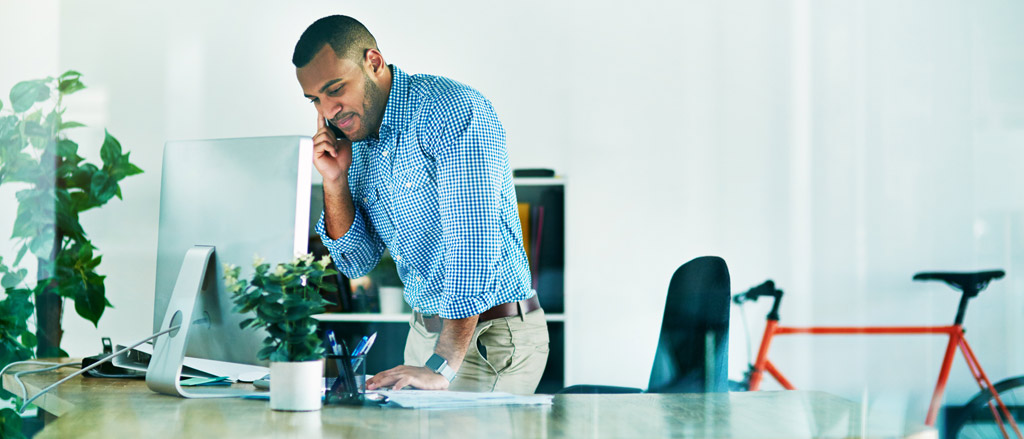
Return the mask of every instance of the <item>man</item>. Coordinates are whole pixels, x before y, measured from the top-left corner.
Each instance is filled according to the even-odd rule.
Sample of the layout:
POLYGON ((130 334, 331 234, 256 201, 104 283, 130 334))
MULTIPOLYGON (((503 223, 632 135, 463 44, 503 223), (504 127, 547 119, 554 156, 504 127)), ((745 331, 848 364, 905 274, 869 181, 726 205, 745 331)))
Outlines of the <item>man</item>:
POLYGON ((405 364, 377 374, 366 383, 369 390, 383 387, 533 393, 539 381, 549 352, 546 321, 530 282, 503 129, 490 102, 474 89, 441 76, 410 75, 386 63, 371 33, 351 16, 329 16, 316 21, 301 35, 292 57, 303 92, 318 110, 313 163, 323 177, 325 210, 316 228, 339 270, 351 278, 363 276, 377 264, 386 247, 391 253, 405 286, 405 299, 415 310, 405 348, 405 364))

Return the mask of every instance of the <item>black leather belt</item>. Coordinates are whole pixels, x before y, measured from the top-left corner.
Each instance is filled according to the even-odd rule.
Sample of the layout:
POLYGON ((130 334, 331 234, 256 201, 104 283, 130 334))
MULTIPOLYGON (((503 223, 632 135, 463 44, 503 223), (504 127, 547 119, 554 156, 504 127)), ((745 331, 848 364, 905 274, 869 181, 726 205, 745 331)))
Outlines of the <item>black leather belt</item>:
MULTIPOLYGON (((477 324, 503 317, 522 316, 541 308, 536 293, 533 297, 516 302, 511 302, 497 305, 487 310, 480 314, 477 324)), ((428 332, 435 333, 440 333, 442 329, 444 319, 436 315, 426 315, 414 310, 413 314, 415 321, 424 326, 428 332)))

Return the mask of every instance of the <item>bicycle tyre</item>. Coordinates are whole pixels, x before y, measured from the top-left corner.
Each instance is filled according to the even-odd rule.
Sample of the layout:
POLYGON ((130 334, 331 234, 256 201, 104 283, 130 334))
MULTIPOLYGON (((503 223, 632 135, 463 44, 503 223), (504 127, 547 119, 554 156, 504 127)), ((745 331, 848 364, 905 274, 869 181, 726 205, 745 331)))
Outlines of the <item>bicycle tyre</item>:
MULTIPOLYGON (((965 404, 960 416, 950 429, 949 438, 1000 438, 1004 437, 1002 432, 996 423, 988 403, 994 397, 987 391, 981 391, 965 404)), ((1019 427, 1024 431, 1024 376, 1018 376, 1003 380, 993 385, 1001 400, 1008 409, 1019 427)), ((1010 438, 1017 438, 1016 434, 1011 427, 1006 426, 1010 438)))

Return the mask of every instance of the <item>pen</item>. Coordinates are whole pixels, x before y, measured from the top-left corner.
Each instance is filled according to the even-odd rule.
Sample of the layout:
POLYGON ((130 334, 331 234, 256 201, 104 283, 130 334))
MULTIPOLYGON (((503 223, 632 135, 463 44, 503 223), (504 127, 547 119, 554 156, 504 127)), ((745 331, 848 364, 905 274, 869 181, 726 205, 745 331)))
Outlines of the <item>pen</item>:
POLYGON ((368 354, 374 342, 377 335, 376 331, 371 335, 370 335, 366 343, 363 347, 362 350, 356 355, 363 355, 368 354))
MULTIPOLYGON (((368 353, 372 346, 374 342, 378 332, 374 332, 368 339, 367 342, 357 354, 354 354, 354 356, 364 356, 368 353)), ((353 369, 357 371, 359 367, 364 359, 361 358, 357 360, 353 358, 353 369)))
POLYGON ((363 336, 362 338, 353 349, 352 352, 352 356, 359 355, 368 340, 368 336, 363 336))
MULTIPOLYGON (((333 355, 339 356, 342 354, 341 349, 336 340, 333 330, 327 330, 325 333, 328 340, 328 347, 333 355)), ((338 377, 335 381, 330 390, 332 393, 336 391, 343 382, 343 377, 344 371, 343 364, 340 358, 336 358, 335 360, 338 371, 338 377)))
POLYGON ((326 333, 328 340, 330 349, 334 355, 341 355, 341 350, 336 340, 333 330, 327 330, 326 333))

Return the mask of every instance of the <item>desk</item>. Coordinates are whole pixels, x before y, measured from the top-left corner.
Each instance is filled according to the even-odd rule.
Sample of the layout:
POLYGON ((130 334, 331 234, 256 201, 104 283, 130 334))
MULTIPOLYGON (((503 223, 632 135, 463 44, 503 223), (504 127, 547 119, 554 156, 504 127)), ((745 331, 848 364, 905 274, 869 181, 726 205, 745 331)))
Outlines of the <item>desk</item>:
MULTIPOLYGON (((300 413, 270 411, 266 401, 231 399, 189 400, 152 393, 142 380, 105 379, 76 377, 36 401, 40 409, 57 416, 37 437, 41 439, 71 437, 91 438, 210 437, 220 438, 243 437, 247 439, 265 437, 323 438, 335 437, 468 438, 600 438, 609 437, 646 438, 669 437, 746 438, 837 438, 860 437, 860 412, 857 404, 826 393, 803 391, 696 394, 558 395, 551 407, 491 407, 457 410, 416 410, 368 407, 325 406, 323 411, 300 413)), ((23 377, 31 395, 74 370, 65 369, 23 377)), ((11 376, 4 375, 3 388, 10 390, 18 389, 11 376)), ((22 371, 30 366, 11 368, 22 371)))

